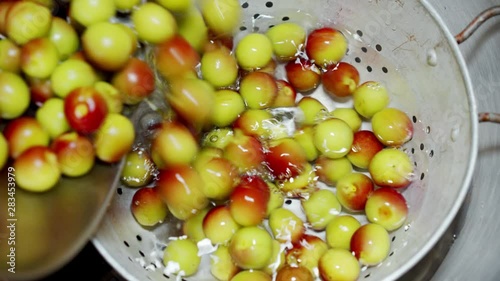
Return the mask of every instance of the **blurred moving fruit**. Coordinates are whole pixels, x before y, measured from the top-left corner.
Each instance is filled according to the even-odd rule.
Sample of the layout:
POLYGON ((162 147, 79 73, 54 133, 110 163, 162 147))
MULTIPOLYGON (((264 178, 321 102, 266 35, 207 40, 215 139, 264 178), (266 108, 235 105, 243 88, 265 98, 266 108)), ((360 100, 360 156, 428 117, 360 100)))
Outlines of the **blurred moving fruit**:
POLYGON ((149 154, 145 149, 136 148, 126 154, 124 166, 121 172, 121 182, 127 186, 132 187, 140 187, 148 185, 153 179, 154 174, 155 170, 155 166, 149 154))
POLYGON ((140 41, 154 44, 158 44, 172 38, 177 33, 177 24, 174 17, 171 12, 159 5, 153 2, 147 2, 142 4, 136 9, 133 12, 131 18, 140 41))

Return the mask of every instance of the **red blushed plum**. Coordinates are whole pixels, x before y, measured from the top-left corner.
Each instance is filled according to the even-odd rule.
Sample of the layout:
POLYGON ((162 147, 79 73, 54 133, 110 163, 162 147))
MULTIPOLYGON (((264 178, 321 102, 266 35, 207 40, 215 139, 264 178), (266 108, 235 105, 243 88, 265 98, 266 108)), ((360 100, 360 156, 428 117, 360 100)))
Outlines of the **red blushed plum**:
POLYGON ((317 88, 321 81, 321 73, 315 64, 308 60, 301 58, 288 62, 285 66, 286 77, 288 81, 296 91, 304 93, 309 92, 317 88))
POLYGON ((181 220, 186 220, 204 208, 209 204, 208 198, 203 194, 201 186, 204 184, 202 179, 198 173, 190 165, 179 165, 160 170, 158 176, 157 185, 159 193, 162 199, 167 205, 172 215, 181 220))
POLYGON ((229 242, 240 226, 233 218, 227 206, 216 206, 208 211, 203 220, 203 231, 207 238, 214 244, 220 244, 225 245, 229 242))
POLYGON ((57 156, 61 171, 63 175, 71 177, 78 177, 87 174, 92 168, 95 162, 95 151, 90 139, 75 132, 69 132, 58 136, 51 142, 51 148, 57 156))
POLYGON ((32 102, 38 106, 40 106, 47 100, 55 96, 51 86, 51 81, 50 79, 28 78, 27 80, 30 92, 31 100, 32 102))
POLYGON ((258 176, 249 176, 242 179, 239 185, 235 187, 229 198, 229 209, 232 216, 237 223, 243 226, 252 226, 260 224, 265 219, 267 211, 267 207, 270 197, 269 189, 266 183, 258 176))
POLYGON ((235 134, 231 141, 224 147, 223 157, 227 159, 234 165, 238 168, 240 172, 244 172, 252 170, 258 170, 261 166, 265 158, 262 145, 260 141, 256 138, 251 136, 247 136, 239 130, 235 130, 235 134))
POLYGON ((380 151, 373 157, 368 169, 373 181, 376 185, 382 187, 403 188, 408 186, 411 182, 414 176, 413 168, 414 168, 410 158, 404 151, 394 148, 385 148, 380 151))
POLYGON ((323 87, 326 93, 333 97, 346 97, 351 95, 357 87, 359 85, 360 77, 358 70, 352 65, 348 63, 344 62, 340 62, 335 65, 329 66, 326 70, 322 75, 321 80, 323 87))
POLYGON ((330 27, 324 27, 313 30, 307 37, 305 50, 309 59, 314 61, 314 63, 321 67, 326 67, 330 65, 338 63, 343 58, 347 51, 348 43, 344 35, 339 31, 330 27))
POLYGON ((109 113, 106 117, 101 126, 96 132, 94 139, 94 144, 97 158, 102 161, 108 163, 115 163, 121 160, 127 153, 131 151, 135 138, 135 129, 130 119, 118 113, 109 113))
POLYGON ((316 268, 321 257, 328 249, 328 244, 320 238, 316 236, 308 234, 304 234, 299 240, 299 242, 294 244, 292 248, 287 250, 286 257, 287 264, 292 264, 300 266, 304 266, 312 272, 314 272, 314 268, 316 268))
POLYGON ((401 227, 406 220, 408 213, 408 208, 406 200, 404 196, 394 189, 385 187, 381 187, 373 192, 366 203, 365 213, 369 221, 383 226, 388 231, 392 231, 401 227))
POLYGON ((61 174, 55 153, 45 146, 33 146, 26 150, 15 159, 13 165, 16 175, 16 182, 19 187, 28 191, 35 192, 44 192, 53 188, 58 182, 61 176, 61 174))
POLYGON ((155 80, 154 73, 147 63, 137 58, 131 58, 124 67, 114 74, 111 81, 112 85, 120 92, 124 103, 129 104, 136 104, 151 94, 155 88, 155 80))
POLYGON ((276 79, 271 75, 264 72, 256 71, 250 73, 242 78, 240 84, 240 88, 239 92, 248 107, 252 109, 262 109, 270 107, 277 95, 278 89, 276 83, 276 79))
POLYGON ((362 130, 354 133, 352 146, 350 152, 346 156, 353 165, 359 168, 363 169, 367 169, 373 157, 380 151, 385 147, 378 139, 372 131, 366 130, 362 130))
POLYGON ((306 229, 303 222, 296 214, 289 210, 284 208, 277 208, 270 213, 269 220, 269 225, 272 233, 275 239, 282 243, 291 243, 293 244, 298 243, 303 236, 306 229))
POLYGON ((265 164, 269 169, 272 175, 279 180, 283 180, 295 177, 301 173, 304 169, 304 167, 307 163, 307 158, 304 150, 300 144, 292 138, 284 138, 270 141, 265 154, 265 164))
MULTIPOLYGON (((260 269, 267 265, 272 256, 273 240, 270 234, 265 229, 255 226, 247 226, 239 229, 234 235, 229 245, 229 252, 236 265, 243 269, 260 269)), ((257 280, 255 279, 241 279, 244 280, 257 280)))
POLYGON ((412 138, 413 134, 413 124, 407 114, 400 110, 395 108, 385 108, 373 115, 371 122, 373 131, 376 136, 384 145, 389 146, 395 147, 400 146, 407 142, 412 138))
POLYGON ((23 72, 27 75, 31 77, 42 78, 48 78, 59 63, 59 54, 57 49, 55 45, 48 38, 44 37, 45 38, 39 38, 33 39, 28 42, 22 46, 21 51, 21 68, 23 72))
POLYGON ((291 107, 295 106, 296 99, 297 95, 297 93, 291 84, 285 80, 281 79, 277 79, 279 80, 276 80, 277 90, 278 88, 277 94, 275 98, 271 107, 291 107))
POLYGON ((156 187, 142 187, 135 192, 132 198, 131 203, 131 211, 134 217, 139 224, 143 226, 154 226, 158 224, 161 224, 168 214, 168 209, 167 205, 163 202, 160 196, 156 187))
POLYGON ((169 80, 176 76, 183 76, 187 74, 195 72, 195 67, 200 63, 201 59, 198 53, 189 43, 186 39, 179 35, 175 35, 170 39, 158 44, 154 48, 154 58, 155 64, 159 72, 165 79, 169 80))
POLYGON ((89 86, 85 87, 80 87, 70 92, 64 100, 64 111, 68 122, 73 129, 78 132, 84 134, 89 134, 95 132, 101 125, 108 113, 107 105, 105 99, 92 87, 89 86))
POLYGON ((171 81, 170 86, 170 91, 166 93, 167 100, 177 114, 198 132, 210 124, 210 116, 212 115, 215 102, 215 90, 211 84, 201 79, 183 77, 171 81))
POLYGON ((228 159, 217 157, 213 157, 211 160, 207 161, 204 165, 196 167, 196 169, 205 183, 202 187, 202 191, 208 198, 218 200, 224 200, 228 198, 236 186, 239 180, 239 174, 237 169, 228 159))
POLYGON ((164 167, 181 164, 188 164, 194 160, 200 148, 194 136, 188 128, 182 123, 175 121, 164 121, 156 133, 151 146, 152 156, 156 164, 164 167))
POLYGON ((314 278, 312 272, 308 269, 302 266, 296 266, 286 265, 277 271, 276 280, 277 281, 314 281, 314 278))
POLYGON ((371 266, 375 266, 385 260, 389 253, 390 249, 390 240, 389 235, 386 229, 378 224, 369 223, 362 226, 355 231, 351 239, 350 247, 352 252, 362 265, 371 266))
POLYGON ((337 192, 336 194, 339 201, 342 206, 347 209, 351 211, 357 212, 365 210, 365 205, 369 197, 374 190, 374 186, 372 181, 369 177, 364 174, 360 173, 351 173, 342 177, 337 183, 336 188, 337 192))
POLYGON ((252 136, 261 139, 266 139, 272 133, 269 126, 266 127, 266 123, 270 123, 274 118, 272 114, 268 111, 263 109, 248 109, 243 111, 233 124, 233 129, 237 130, 241 130, 244 134, 248 136, 252 136))
POLYGON ((38 146, 48 146, 50 139, 49 133, 45 131, 40 123, 34 117, 23 116, 10 121, 5 127, 3 133, 8 144, 9 150, 9 156, 14 159, 18 157, 24 151, 31 147, 38 146))

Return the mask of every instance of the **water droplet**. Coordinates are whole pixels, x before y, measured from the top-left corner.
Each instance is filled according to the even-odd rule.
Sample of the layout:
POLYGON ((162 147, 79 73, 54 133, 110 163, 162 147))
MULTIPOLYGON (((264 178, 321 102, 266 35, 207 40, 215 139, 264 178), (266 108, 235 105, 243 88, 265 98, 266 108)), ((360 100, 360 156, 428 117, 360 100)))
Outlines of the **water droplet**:
POLYGON ((435 50, 433 49, 431 49, 427 51, 427 64, 431 66, 436 66, 437 64, 437 55, 435 50))
POLYGON ((453 142, 456 142, 458 140, 460 132, 460 128, 457 126, 456 126, 452 128, 450 137, 453 142))
POLYGON ((218 136, 214 135, 210 137, 210 141, 213 142, 217 142, 218 140, 218 136))

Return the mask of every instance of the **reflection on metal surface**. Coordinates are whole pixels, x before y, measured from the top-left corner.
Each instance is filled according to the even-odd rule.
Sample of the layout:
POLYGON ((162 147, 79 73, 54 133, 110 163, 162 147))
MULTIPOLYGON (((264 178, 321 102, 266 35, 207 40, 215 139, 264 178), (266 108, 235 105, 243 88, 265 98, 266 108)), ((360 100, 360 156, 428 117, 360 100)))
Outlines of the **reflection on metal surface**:
POLYGON ((45 193, 33 193, 25 191, 20 188, 15 188, 15 194, 9 195, 7 187, 7 169, 1 170, 0 181, 0 205, 2 209, 0 213, 0 279, 13 280, 27 280, 38 279, 49 274, 63 266, 77 254, 85 245, 96 230, 114 193, 113 187, 117 178, 116 173, 121 165, 106 165, 96 164, 90 174, 76 179, 63 178, 57 186, 45 193), (15 198, 15 209, 7 210, 7 202, 11 197, 15 198), (12 217, 8 216, 8 211, 12 213, 12 217), (8 237, 13 237, 9 243, 8 237), (8 268, 14 268, 10 272, 8 268), (7 228, 10 224, 11 228, 7 228))

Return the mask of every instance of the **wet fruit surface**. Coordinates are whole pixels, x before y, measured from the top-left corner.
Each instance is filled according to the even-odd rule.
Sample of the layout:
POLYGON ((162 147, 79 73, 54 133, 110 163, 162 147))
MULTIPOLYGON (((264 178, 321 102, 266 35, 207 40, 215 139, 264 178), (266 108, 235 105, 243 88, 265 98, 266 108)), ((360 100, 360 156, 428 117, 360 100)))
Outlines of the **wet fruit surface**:
POLYGON ((25 179, 18 182, 20 187, 35 192, 49 191, 63 178, 76 178, 91 173, 95 164, 116 165, 125 162, 119 178, 124 189, 134 194, 128 205, 136 222, 146 230, 154 231, 174 222, 183 236, 169 237, 162 246, 164 274, 182 278, 199 274, 200 265, 210 266, 210 274, 221 280, 356 280, 362 266, 373 267, 384 261, 390 249, 389 235, 405 224, 409 212, 404 192, 413 182, 416 165, 405 146, 413 137, 414 129, 408 113, 392 105, 392 83, 374 80, 350 61, 348 33, 327 25, 306 26, 284 19, 279 24, 249 30, 242 22, 243 8, 236 0, 169 1, 103 0, 75 0, 68 4, 70 15, 66 18, 51 16, 46 6, 27 1, 0 4, 0 33, 6 37, 0 41, 0 119, 3 131, 0 140, 0 167, 11 162, 25 179), (39 26, 22 35, 22 27, 39 12, 39 26), (137 122, 132 112, 147 107, 148 115, 137 122), (200 262, 205 254, 211 257, 207 264, 200 262))

